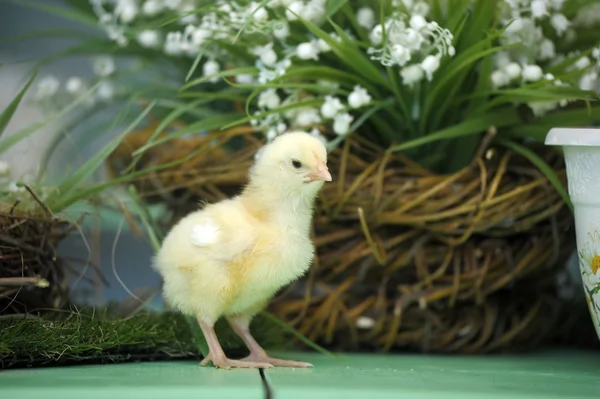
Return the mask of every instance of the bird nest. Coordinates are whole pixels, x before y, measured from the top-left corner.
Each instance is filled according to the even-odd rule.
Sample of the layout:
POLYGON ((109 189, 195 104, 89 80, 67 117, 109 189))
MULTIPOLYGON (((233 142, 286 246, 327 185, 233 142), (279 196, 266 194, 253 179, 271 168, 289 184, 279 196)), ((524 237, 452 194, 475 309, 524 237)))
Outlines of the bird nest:
MULTIPOLYGON (((307 277, 282 291, 271 303, 270 310, 316 342, 338 349, 411 349, 424 351, 469 353, 527 349, 558 337, 565 305, 557 296, 556 273, 563 268, 575 245, 571 214, 561 198, 542 173, 524 157, 504 149, 482 146, 471 164, 453 174, 436 174, 399 154, 389 153, 355 134, 329 154, 328 164, 335 181, 324 185, 316 209, 314 229, 317 258, 307 277)), ((196 207, 199 201, 215 202, 238 193, 245 182, 256 151, 264 142, 248 126, 198 137, 170 140, 145 152, 136 167, 153 168, 154 172, 139 177, 134 183, 147 201, 165 203, 174 214, 167 227, 196 207)), ((111 174, 117 175, 132 161, 131 152, 144 145, 153 131, 152 127, 129 137, 108 161, 111 174)), ((544 149, 541 155, 565 182, 566 177, 562 156, 544 149)))
POLYGON ((43 204, 31 188, 27 187, 22 200, 0 201, 0 315, 17 314, 62 308, 68 302, 68 267, 65 261, 57 256, 57 245, 74 229, 75 225, 57 217, 43 204))

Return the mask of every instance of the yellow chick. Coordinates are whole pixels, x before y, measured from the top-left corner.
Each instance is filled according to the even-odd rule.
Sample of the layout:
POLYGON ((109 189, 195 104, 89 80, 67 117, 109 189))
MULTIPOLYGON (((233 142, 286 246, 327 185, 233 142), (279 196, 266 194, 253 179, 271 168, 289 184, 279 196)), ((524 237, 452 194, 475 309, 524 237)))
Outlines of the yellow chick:
POLYGON ((163 296, 167 303, 184 314, 196 316, 209 347, 209 354, 201 363, 202 367, 210 362, 217 368, 267 368, 275 366, 310 367, 309 363, 274 358, 269 356, 253 337, 249 328, 251 319, 266 306, 268 302, 279 289, 304 275, 313 261, 315 249, 310 234, 315 200, 324 182, 332 180, 327 164, 327 153, 324 144, 317 138, 305 132, 290 132, 280 136, 261 150, 257 160, 251 169, 248 183, 238 196, 207 206, 186 216, 171 228, 153 262, 153 267, 164 279, 163 296), (229 359, 225 354, 214 331, 214 324, 220 317, 226 317, 236 334, 244 341, 250 352, 249 356, 240 360, 229 359))

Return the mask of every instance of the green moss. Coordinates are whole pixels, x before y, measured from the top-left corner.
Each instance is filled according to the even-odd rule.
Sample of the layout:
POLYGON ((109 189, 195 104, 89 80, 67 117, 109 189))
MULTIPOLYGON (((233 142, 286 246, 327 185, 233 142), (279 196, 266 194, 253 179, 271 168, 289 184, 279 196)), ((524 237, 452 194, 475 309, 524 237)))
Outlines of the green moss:
MULTIPOLYGON (((141 312, 126 320, 112 319, 106 316, 106 311, 101 313, 88 311, 48 318, 6 319, 0 320, 0 368, 21 367, 81 363, 100 363, 142 360, 176 359, 180 358, 201 359, 200 348, 204 346, 202 334, 195 334, 196 329, 191 329, 185 317, 175 313, 165 312, 161 313, 141 312)), ((265 318, 258 316, 252 324, 252 329, 257 339, 268 349, 289 349, 291 345, 289 337, 284 337, 281 328, 265 318)), ((241 341, 231 330, 225 321, 221 320, 216 327, 220 342, 229 355, 235 356, 247 353, 241 341)))

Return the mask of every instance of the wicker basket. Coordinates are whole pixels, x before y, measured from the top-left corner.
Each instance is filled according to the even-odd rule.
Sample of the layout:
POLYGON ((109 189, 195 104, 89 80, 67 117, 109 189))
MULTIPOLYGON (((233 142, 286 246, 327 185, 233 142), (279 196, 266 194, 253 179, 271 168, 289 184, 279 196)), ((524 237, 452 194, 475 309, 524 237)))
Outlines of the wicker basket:
MULTIPOLYGON (((357 136, 352 136, 331 153, 328 162, 335 181, 324 186, 316 210, 314 230, 318 256, 307 277, 285 289, 271 302, 270 309, 312 339, 331 348, 386 350, 404 348, 426 351, 470 353, 526 349, 557 337, 565 304, 557 297, 556 272, 562 268, 575 245, 571 214, 560 197, 542 174, 524 158, 510 151, 492 148, 477 156, 471 165, 451 175, 434 174, 399 154, 391 154, 357 136)), ((175 213, 169 225, 197 207, 200 200, 214 202, 238 193, 245 181, 256 150, 264 143, 248 126, 192 139, 176 139, 148 151, 137 167, 161 167, 157 171, 139 178, 135 183, 148 202, 164 202, 175 213)), ((152 129, 137 133, 110 158, 110 170, 116 176, 131 160, 131 151, 145 143, 152 129)), ((548 151, 542 154, 564 181, 566 177, 562 157, 548 151)))

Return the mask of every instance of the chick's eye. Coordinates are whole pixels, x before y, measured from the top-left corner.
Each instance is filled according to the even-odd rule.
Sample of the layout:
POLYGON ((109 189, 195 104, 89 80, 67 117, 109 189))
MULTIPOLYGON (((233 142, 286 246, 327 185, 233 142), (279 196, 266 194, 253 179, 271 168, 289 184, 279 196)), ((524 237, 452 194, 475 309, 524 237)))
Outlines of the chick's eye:
POLYGON ((302 167, 302 163, 300 161, 296 160, 292 160, 292 164, 294 168, 299 169, 302 167))

